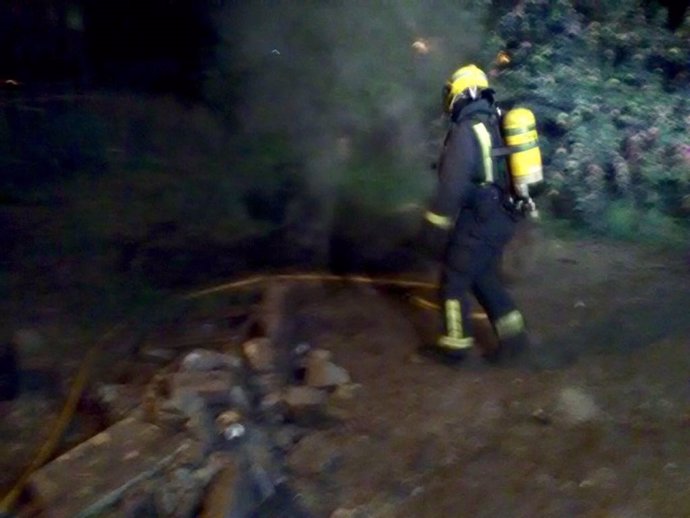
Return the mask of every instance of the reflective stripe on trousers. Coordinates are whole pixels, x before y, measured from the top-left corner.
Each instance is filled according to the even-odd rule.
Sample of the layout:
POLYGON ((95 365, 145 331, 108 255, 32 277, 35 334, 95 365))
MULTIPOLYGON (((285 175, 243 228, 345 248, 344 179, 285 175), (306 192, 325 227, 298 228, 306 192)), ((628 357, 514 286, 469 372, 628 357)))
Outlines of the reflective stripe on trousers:
POLYGON ((430 223, 435 226, 447 230, 452 227, 452 222, 449 217, 440 215, 430 211, 427 211, 425 215, 425 219, 430 223))
POLYGON ((442 335, 438 340, 439 346, 451 349, 465 349, 473 346, 473 338, 464 336, 464 331, 461 302, 457 299, 450 299, 445 301, 445 311, 446 335, 442 335))

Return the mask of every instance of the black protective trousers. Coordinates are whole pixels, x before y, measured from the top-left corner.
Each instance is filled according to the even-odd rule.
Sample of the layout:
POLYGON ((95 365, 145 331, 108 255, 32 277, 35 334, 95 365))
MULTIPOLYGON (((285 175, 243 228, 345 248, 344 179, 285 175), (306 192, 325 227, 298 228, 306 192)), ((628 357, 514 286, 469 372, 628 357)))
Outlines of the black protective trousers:
POLYGON ((518 217, 504 207, 504 197, 497 187, 490 185, 476 189, 473 206, 463 208, 456 222, 447 251, 441 282, 441 290, 443 317, 443 333, 437 345, 452 350, 461 350, 472 346, 471 307, 470 295, 474 296, 487 314, 497 333, 496 324, 507 317, 509 333, 515 333, 516 316, 518 329, 523 323, 513 300, 504 286, 500 276, 500 266, 503 249, 514 235, 518 217))

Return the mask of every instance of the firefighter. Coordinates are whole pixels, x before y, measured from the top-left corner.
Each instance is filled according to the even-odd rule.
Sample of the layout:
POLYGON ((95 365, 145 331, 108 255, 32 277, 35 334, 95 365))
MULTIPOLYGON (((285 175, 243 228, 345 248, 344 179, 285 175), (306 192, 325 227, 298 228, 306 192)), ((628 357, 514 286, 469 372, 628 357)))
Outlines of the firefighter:
POLYGON ((474 65, 467 65, 454 72, 444 88, 443 98, 444 110, 450 118, 450 123, 437 169, 438 177, 437 189, 425 215, 422 236, 426 249, 443 262, 440 292, 443 321, 442 333, 429 349, 446 357, 463 359, 472 348, 473 340, 470 313, 470 296, 473 295, 486 312, 498 339, 499 348, 486 356, 487 360, 517 363, 527 360, 529 345, 523 317, 501 281, 499 267, 503 249, 513 236, 524 209, 531 206, 531 200, 519 200, 514 197, 506 161, 497 157, 496 150, 505 148, 501 132, 501 114, 494 101, 494 91, 490 89, 485 73, 474 65))

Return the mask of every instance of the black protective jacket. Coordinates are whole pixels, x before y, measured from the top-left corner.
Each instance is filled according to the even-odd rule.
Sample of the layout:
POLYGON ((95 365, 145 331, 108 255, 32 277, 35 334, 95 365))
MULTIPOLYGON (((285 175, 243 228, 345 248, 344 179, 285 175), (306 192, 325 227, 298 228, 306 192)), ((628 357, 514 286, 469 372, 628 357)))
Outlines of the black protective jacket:
POLYGON ((439 227, 430 234, 437 234, 441 228, 445 229, 445 243, 440 250, 437 244, 432 247, 441 252, 449 243, 453 257, 452 249, 478 240, 494 248, 502 248, 512 236, 514 224, 519 217, 512 207, 510 181, 504 159, 492 158, 491 151, 504 146, 500 130, 500 124, 497 109, 491 99, 481 98, 456 110, 452 118, 452 123, 446 137, 438 169, 438 182, 436 192, 430 203, 426 218, 430 224, 439 227))
POLYGON ((503 146, 496 107, 489 100, 481 98, 465 106, 453 114, 453 122, 447 134, 438 169, 438 182, 436 191, 429 208, 433 213, 447 217, 454 221, 462 209, 476 206, 479 188, 492 182, 500 191, 506 203, 510 195, 510 184, 508 174, 503 160, 490 159, 492 170, 492 177, 487 177, 486 164, 482 152, 482 146, 474 126, 479 123, 483 124, 489 135, 493 149, 503 146))

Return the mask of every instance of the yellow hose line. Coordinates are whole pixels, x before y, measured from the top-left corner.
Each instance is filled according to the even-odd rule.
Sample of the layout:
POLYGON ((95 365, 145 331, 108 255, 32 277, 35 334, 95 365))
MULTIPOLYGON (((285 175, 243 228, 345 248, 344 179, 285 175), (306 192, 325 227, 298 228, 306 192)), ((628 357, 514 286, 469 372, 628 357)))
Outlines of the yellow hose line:
POLYGON ((325 274, 319 273, 315 274, 304 273, 300 274, 284 274, 262 275, 236 281, 219 285, 187 294, 184 299, 194 299, 213 294, 228 291, 232 291, 252 286, 263 282, 272 280, 285 281, 314 281, 337 282, 349 282, 359 284, 368 284, 415 288, 430 289, 434 290, 438 288, 436 284, 423 281, 413 280, 406 280, 378 278, 373 278, 366 276, 325 274))
MULTIPOLYGON (((443 308, 438 304, 418 296, 414 296, 409 299, 411 303, 421 308, 434 311, 439 311, 443 308)), ((483 312, 475 312, 477 311, 471 313, 471 317, 475 319, 482 320, 487 320, 488 318, 487 314, 483 312)))
POLYGON ((437 311, 441 311, 441 306, 438 304, 418 296, 410 296, 410 302, 419 307, 425 309, 437 311))
POLYGON ((87 381, 90 370, 99 354, 103 342, 113 336, 123 325, 117 325, 104 334, 98 341, 87 353, 80 365, 78 371, 70 388, 65 404, 52 427, 48 437, 38 450, 35 456, 14 485, 0 503, 0 512, 10 513, 15 506, 31 475, 45 463, 49 460, 58 446, 63 434, 70 422, 76 410, 79 400, 87 381))

